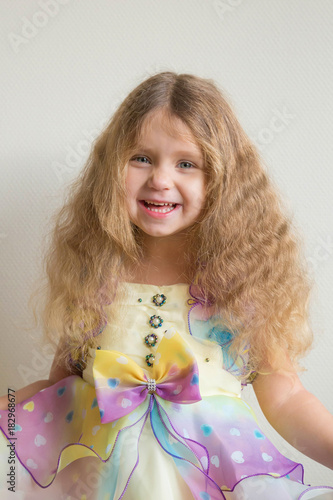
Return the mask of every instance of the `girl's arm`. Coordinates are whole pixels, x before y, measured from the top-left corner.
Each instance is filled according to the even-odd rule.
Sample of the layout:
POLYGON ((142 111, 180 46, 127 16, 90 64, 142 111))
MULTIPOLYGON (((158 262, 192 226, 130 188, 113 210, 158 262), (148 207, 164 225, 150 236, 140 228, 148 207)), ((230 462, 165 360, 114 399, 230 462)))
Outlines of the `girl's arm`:
MULTIPOLYGON (((15 404, 19 403, 33 396, 38 392, 46 388, 71 375, 75 374, 81 376, 81 372, 77 370, 70 371, 64 367, 64 365, 58 363, 59 355, 61 351, 61 346, 59 345, 55 354, 55 356, 50 370, 49 379, 39 380, 31 384, 20 389, 15 392, 15 404)), ((8 410, 8 399, 7 395, 0 397, 0 410, 8 410)))
MULTIPOLYGON (((50 380, 44 379, 46 380, 40 380, 30 384, 16 391, 15 392, 15 404, 19 403, 33 396, 38 392, 52 384, 50 380)), ((0 397, 0 410, 8 410, 8 396, 6 395, 0 397)))
MULTIPOLYGON (((285 440, 301 452, 325 466, 333 469, 333 417, 321 402, 311 393, 304 388, 290 361, 286 360, 285 367, 268 375, 258 375, 252 384, 262 411, 269 422, 285 440)), ((265 371, 271 368, 266 366, 265 371)))

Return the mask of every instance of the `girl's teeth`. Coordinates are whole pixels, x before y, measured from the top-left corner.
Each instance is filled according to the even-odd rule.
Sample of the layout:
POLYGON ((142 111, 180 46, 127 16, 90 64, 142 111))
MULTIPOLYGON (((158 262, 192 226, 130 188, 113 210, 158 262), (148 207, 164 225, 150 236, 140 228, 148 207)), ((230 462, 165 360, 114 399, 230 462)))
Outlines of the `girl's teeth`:
POLYGON ((153 208, 152 208, 148 206, 147 209, 154 212, 161 213, 166 213, 171 211, 175 208, 171 206, 171 207, 161 209, 153 208))
POLYGON ((150 204, 156 206, 172 206, 175 204, 169 203, 160 203, 150 202, 148 201, 145 203, 150 204))
POLYGON ((161 213, 167 213, 171 211, 175 208, 176 204, 168 203, 158 203, 146 201, 145 204, 147 209, 154 212, 161 213), (154 207, 160 207, 158 208, 152 208, 154 207))

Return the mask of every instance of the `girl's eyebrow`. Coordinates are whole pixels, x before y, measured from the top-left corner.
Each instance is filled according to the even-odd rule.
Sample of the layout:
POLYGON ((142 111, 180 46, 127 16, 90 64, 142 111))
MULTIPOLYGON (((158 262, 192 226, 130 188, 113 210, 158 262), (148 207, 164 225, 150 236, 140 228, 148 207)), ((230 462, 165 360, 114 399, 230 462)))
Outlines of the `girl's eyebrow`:
MULTIPOLYGON (((201 152, 198 150, 190 150, 182 149, 174 152, 173 154, 175 157, 180 156, 190 156, 200 161, 204 161, 201 152)), ((135 150, 139 150, 143 152, 147 152, 149 154, 154 154, 154 150, 150 148, 140 144, 138 144, 135 148, 135 150)))

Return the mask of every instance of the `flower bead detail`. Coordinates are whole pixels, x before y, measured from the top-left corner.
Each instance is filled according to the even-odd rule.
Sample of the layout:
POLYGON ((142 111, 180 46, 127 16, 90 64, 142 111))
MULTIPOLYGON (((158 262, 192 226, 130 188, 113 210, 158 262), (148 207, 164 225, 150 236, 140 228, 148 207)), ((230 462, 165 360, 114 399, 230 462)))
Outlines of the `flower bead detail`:
POLYGON ((155 392, 156 390, 156 380, 154 379, 149 379, 148 377, 147 385, 148 393, 151 394, 155 392))
POLYGON ((149 321, 150 325, 154 328, 157 328, 162 326, 163 320, 160 316, 152 315, 154 316, 151 316, 149 321))
POLYGON ((154 347, 156 344, 158 339, 157 335, 153 334, 148 334, 144 339, 145 343, 150 347, 154 347))
POLYGON ((161 306, 164 304, 165 304, 167 297, 163 294, 158 294, 154 295, 152 300, 155 305, 160 307, 161 306))
POLYGON ((146 355, 146 362, 149 367, 153 366, 153 363, 155 359, 155 356, 152 354, 148 354, 150 355, 146 355))

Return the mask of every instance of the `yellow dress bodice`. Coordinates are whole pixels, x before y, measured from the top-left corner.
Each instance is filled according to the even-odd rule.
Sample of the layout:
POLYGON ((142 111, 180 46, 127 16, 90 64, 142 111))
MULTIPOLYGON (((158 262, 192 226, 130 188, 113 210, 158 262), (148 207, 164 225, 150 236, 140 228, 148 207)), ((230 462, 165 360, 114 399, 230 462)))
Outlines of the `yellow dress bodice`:
MULTIPOLYGON (((187 301, 191 299, 188 284, 180 284, 161 286, 147 284, 125 283, 125 294, 124 298, 105 308, 106 313, 110 312, 111 318, 106 327, 99 336, 99 347, 104 350, 116 350, 129 356, 144 370, 148 377, 151 370, 146 363, 146 354, 154 354, 163 335, 166 330, 173 328, 183 337, 194 355, 199 369, 199 377, 200 393, 204 396, 223 394, 233 395, 239 397, 241 392, 241 382, 234 376, 223 369, 223 354, 220 346, 211 341, 197 338, 190 333, 188 323, 188 313, 191 306, 187 301), (153 347, 149 347, 143 338, 152 333, 156 334, 158 338, 157 344, 153 347), (163 321, 162 325, 157 328, 152 327, 149 322, 152 316, 159 316, 163 321), (163 294, 167 299, 161 307, 155 304, 152 299, 157 294, 163 294)), ((86 367, 83 373, 83 379, 93 385, 92 365, 94 360, 95 350, 90 348, 86 367)))

